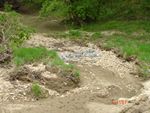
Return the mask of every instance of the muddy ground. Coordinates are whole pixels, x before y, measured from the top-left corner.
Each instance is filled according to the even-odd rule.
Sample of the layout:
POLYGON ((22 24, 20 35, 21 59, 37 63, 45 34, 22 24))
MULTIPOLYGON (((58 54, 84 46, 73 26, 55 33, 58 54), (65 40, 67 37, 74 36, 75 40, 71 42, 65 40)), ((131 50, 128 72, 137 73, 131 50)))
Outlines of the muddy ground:
MULTIPOLYGON (((82 46, 77 43, 72 42, 66 39, 55 39, 52 37, 47 37, 43 34, 34 34, 31 39, 24 44, 29 47, 34 46, 44 46, 49 49, 57 50, 59 55, 65 62, 69 62, 73 63, 77 66, 81 73, 80 78, 80 86, 72 88, 63 94, 54 89, 48 90, 49 96, 46 98, 38 100, 38 101, 31 98, 26 92, 29 88, 31 84, 20 81, 16 81, 13 83, 8 79, 10 72, 14 69, 13 66, 8 68, 0 67, 0 113, 53 113, 150 113, 150 81, 143 82, 138 76, 137 73, 135 62, 127 62, 124 60, 117 57, 114 53, 110 51, 106 51, 102 50, 94 45, 89 43, 85 46, 82 46)), ((32 67, 32 65, 27 65, 27 67, 33 68, 38 70, 43 69, 43 64, 38 64, 37 68, 32 67)), ((55 78, 55 76, 51 73, 48 74, 55 78)))

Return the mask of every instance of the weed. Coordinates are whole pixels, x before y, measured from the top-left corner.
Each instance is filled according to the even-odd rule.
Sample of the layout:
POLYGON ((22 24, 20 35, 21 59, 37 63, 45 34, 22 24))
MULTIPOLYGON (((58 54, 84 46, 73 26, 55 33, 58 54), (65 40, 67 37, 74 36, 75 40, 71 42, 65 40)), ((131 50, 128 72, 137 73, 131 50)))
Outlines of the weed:
POLYGON ((70 71, 73 72, 73 76, 74 74, 77 78, 78 77, 80 76, 80 72, 78 71, 77 71, 76 67, 72 64, 65 63, 57 54, 55 58, 54 56, 53 60, 52 58, 50 63, 49 61, 49 64, 50 66, 59 68, 64 71, 66 72, 70 71))
POLYGON ((72 74, 79 77, 80 76, 80 72, 78 71, 77 71, 76 67, 72 64, 66 64, 63 60, 59 58, 56 58, 52 60, 53 61, 48 64, 54 67, 60 68, 62 70, 68 72, 66 71, 71 71, 74 73, 72 74))
POLYGON ((92 34, 92 39, 95 40, 101 38, 102 38, 102 34, 100 32, 96 32, 92 34))
POLYGON ((81 32, 78 30, 70 30, 69 33, 70 36, 79 37, 81 36, 81 32))
POLYGON ((54 66, 63 66, 64 65, 64 61, 58 57, 56 57, 51 61, 51 65, 54 66))
POLYGON ((77 71, 73 74, 77 77, 80 77, 80 71, 77 71))
POLYGON ((34 83, 32 86, 31 90, 35 97, 40 97, 42 94, 42 90, 38 83, 34 83))

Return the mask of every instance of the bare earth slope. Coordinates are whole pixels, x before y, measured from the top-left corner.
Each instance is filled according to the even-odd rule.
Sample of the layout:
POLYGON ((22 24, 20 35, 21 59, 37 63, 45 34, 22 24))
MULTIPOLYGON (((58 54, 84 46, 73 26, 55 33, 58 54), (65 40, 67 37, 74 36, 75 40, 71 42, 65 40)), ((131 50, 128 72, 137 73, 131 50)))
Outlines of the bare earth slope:
MULTIPOLYGON (((32 38, 26 42, 25 46, 44 46, 49 49, 57 50, 61 58, 67 62, 71 62, 75 64, 79 69, 81 73, 81 80, 80 87, 72 90, 62 95, 53 95, 48 98, 33 102, 26 102, 20 101, 22 102, 12 101, 0 101, 0 113, 60 113, 150 113, 150 109, 149 105, 150 105, 149 99, 150 95, 150 83, 149 81, 142 83, 136 74, 136 67, 134 62, 125 62, 124 60, 117 58, 113 52, 109 51, 103 51, 98 48, 92 44, 88 44, 84 47, 82 47, 76 43, 63 39, 54 39, 50 37, 47 37, 42 34, 34 34, 32 38), (118 101, 119 99, 129 102, 123 105, 119 104, 114 104, 112 100, 118 101)), ((0 68, 0 99, 4 98, 8 93, 8 95, 12 93, 7 90, 13 89, 13 85, 4 78, 7 76, 9 69, 0 68)))

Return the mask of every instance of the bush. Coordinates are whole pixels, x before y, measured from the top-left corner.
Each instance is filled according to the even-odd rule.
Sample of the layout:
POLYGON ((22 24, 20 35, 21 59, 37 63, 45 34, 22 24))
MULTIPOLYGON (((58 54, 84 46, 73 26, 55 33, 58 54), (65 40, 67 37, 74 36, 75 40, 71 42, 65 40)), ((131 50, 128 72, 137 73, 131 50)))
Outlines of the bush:
POLYGON ((19 19, 19 15, 17 13, 13 12, 8 12, 6 13, 0 12, 0 48, 4 48, 6 50, 11 48, 20 46, 24 41, 24 40, 28 39, 30 35, 32 32, 32 30, 22 24, 21 23, 19 19))
POLYGON ((66 16, 68 8, 67 9, 66 3, 65 5, 63 1, 55 0, 50 0, 52 1, 47 0, 43 3, 40 13, 41 16, 50 16, 48 15, 60 17, 66 16))
POLYGON ((5 12, 9 12, 12 11, 12 5, 7 3, 5 3, 4 6, 4 10, 5 12))
POLYGON ((65 16, 66 20, 69 20, 72 24, 83 25, 81 24, 92 22, 98 20, 123 19, 127 20, 134 19, 150 19, 150 14, 149 10, 150 10, 149 4, 150 4, 149 0, 107 0, 73 0, 50 0, 52 1, 46 0, 43 4, 43 6, 40 14, 46 16, 51 15, 54 13, 58 15, 62 15, 65 16))
POLYGON ((80 25, 84 23, 84 22, 88 22, 94 20, 96 20, 98 16, 99 10, 98 11, 99 7, 99 0, 78 0, 74 1, 68 0, 69 1, 63 0, 64 1, 56 0, 50 0, 52 1, 46 0, 43 5, 42 9, 40 13, 41 15, 48 16, 50 14, 54 14, 54 12, 56 16, 61 15, 61 16, 65 16, 67 20, 71 21, 72 22, 74 23, 72 24, 76 24, 80 25))
POLYGON ((68 19, 75 23, 79 25, 83 24, 84 22, 88 22, 93 21, 98 19, 99 13, 99 0, 77 0, 75 1, 70 1, 66 4, 70 4, 67 6, 69 7, 68 12, 68 19))

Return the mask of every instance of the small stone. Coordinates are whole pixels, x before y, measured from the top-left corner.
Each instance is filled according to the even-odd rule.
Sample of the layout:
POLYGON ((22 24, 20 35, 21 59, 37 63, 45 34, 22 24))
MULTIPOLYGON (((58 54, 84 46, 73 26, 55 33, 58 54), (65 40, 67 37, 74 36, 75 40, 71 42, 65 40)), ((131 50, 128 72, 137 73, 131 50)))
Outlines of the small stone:
POLYGON ((146 95, 144 95, 141 97, 141 101, 147 101, 148 100, 148 96, 146 95))
POLYGON ((98 87, 95 89, 99 90, 101 88, 98 87))
POLYGON ((58 78, 56 74, 51 73, 47 71, 41 74, 41 76, 43 76, 45 78, 49 79, 54 78, 58 78))
POLYGON ((59 97, 63 98, 66 96, 62 95, 59 97))
POLYGON ((137 102, 135 102, 135 105, 139 105, 140 104, 137 100, 137 102))

